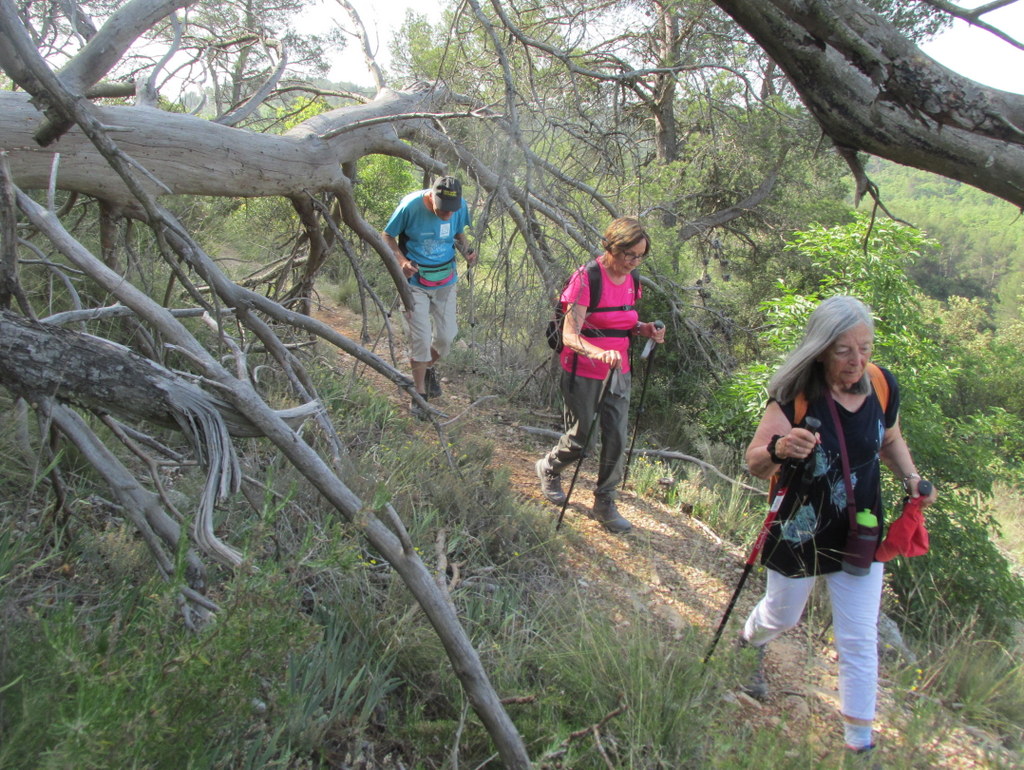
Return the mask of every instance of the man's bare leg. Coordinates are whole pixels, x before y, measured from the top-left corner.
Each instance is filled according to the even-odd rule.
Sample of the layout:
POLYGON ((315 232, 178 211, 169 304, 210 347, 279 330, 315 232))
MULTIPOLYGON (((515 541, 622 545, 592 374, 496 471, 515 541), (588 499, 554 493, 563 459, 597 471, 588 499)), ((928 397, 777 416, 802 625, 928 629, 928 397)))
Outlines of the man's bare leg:
POLYGON ((428 367, 432 366, 433 362, 410 361, 414 383, 417 393, 426 394, 426 387, 425 383, 426 371, 428 367))

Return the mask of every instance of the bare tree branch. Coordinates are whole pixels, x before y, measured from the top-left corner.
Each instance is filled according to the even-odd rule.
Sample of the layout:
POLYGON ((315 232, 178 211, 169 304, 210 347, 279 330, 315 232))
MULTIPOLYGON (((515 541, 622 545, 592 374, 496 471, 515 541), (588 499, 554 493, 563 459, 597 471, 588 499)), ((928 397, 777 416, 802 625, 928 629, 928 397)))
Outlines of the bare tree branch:
POLYGON ((774 0, 769 5, 752 0, 715 0, 716 4, 732 16, 784 70, 827 135, 837 144, 960 180, 1024 207, 1024 97, 985 87, 959 76, 932 60, 857 0, 834 0, 805 3, 798 0, 774 0))
POLYGON ((357 32, 353 34, 358 38, 365 61, 378 91, 383 90, 387 85, 386 80, 375 58, 366 29, 358 13, 348 0, 336 0, 341 7, 345 10, 356 27, 357 32))
POLYGON ((1024 44, 1018 41, 1001 30, 981 20, 981 16, 992 11, 1011 5, 1018 0, 996 0, 985 5, 972 9, 966 9, 943 0, 922 0, 927 4, 988 32, 1020 50, 1024 50, 1024 44))

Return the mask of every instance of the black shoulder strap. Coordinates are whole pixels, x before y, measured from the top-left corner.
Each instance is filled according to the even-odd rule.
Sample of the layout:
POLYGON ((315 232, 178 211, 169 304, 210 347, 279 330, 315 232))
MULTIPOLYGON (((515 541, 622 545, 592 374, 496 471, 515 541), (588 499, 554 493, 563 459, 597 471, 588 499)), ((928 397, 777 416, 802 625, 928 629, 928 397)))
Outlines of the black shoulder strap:
POLYGON ((596 309, 600 301, 603 280, 601 268, 596 259, 592 259, 587 263, 586 267, 590 297, 587 312, 590 313, 596 309))
MULTIPOLYGON (((635 309, 636 304, 599 307, 602 285, 602 276, 600 266, 596 259, 587 264, 588 281, 590 288, 590 304, 587 309, 588 314, 599 312, 626 311, 635 309)), ((640 282, 639 274, 636 269, 630 272, 634 287, 634 298, 639 298, 640 282)), ((617 336, 613 333, 609 336, 617 336)))

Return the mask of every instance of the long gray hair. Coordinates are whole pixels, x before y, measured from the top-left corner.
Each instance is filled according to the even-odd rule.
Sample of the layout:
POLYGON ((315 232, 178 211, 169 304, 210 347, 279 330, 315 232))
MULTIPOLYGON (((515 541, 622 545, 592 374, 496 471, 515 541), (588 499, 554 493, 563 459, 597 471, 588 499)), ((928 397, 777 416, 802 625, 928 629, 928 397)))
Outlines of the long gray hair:
MULTIPOLYGON (((822 301, 809 317, 802 341, 791 353, 769 381, 768 389, 769 395, 780 403, 792 402, 801 391, 811 400, 820 394, 824 387, 824 370, 822 364, 817 360, 834 342, 838 337, 862 323, 874 333, 874 322, 869 307, 852 296, 833 296, 822 301)), ((866 372, 855 392, 866 393, 870 391, 870 379, 866 372)))

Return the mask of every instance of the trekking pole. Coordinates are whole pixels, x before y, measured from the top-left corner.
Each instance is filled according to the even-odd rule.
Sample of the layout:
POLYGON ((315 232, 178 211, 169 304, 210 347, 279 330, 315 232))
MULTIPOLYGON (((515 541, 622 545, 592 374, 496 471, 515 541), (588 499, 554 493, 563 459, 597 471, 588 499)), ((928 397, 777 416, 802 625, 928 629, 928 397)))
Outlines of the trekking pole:
MULTIPOLYGON (((645 396, 654 358, 655 344, 654 338, 649 338, 641 354, 640 358, 647 361, 643 383, 635 417, 634 428, 627 456, 621 488, 625 489, 629 474, 631 460, 640 422, 640 418, 643 413, 645 396)), ((653 322, 656 329, 664 328, 664 323, 659 320, 653 322)))
POLYGON ((470 348, 475 348, 475 330, 476 322, 475 317, 474 294, 474 269, 475 265, 467 266, 467 277, 469 292, 469 306, 468 311, 470 330, 470 348))
POLYGON ((585 437, 580 457, 577 463, 557 520, 556 531, 560 529, 567 506, 575 485, 582 463, 586 456, 595 426, 599 418, 602 405, 611 379, 616 370, 610 368, 603 381, 593 415, 585 437))
MULTIPOLYGON (((805 485, 814 469, 814 451, 808 457, 798 463, 786 462, 768 512, 745 564, 737 585, 727 606, 710 645, 703 659, 703 664, 707 663, 719 641, 740 593, 767 538, 771 526, 781 512, 786 517, 794 506, 798 496, 790 493, 794 481, 798 481, 798 487, 805 485), (797 479, 798 471, 803 471, 801 478, 797 479)), ((812 417, 807 417, 804 422, 804 427, 813 432, 820 428, 820 421, 812 417)))

